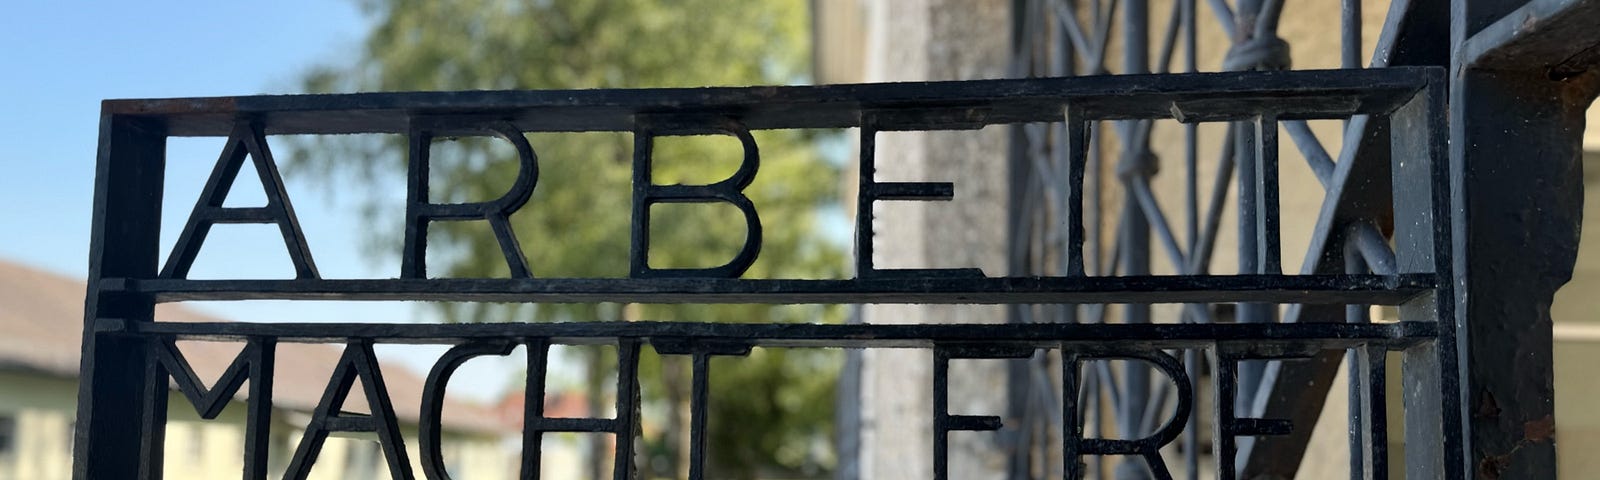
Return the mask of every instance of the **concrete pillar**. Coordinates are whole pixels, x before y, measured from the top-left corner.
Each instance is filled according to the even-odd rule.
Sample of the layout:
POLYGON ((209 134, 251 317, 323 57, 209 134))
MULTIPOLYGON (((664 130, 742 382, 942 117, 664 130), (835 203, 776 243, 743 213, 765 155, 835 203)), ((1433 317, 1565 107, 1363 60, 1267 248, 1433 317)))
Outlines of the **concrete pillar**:
MULTIPOLYGON (((881 268, 978 267, 993 277, 1004 274, 1005 198, 1007 136, 1003 127, 990 127, 980 131, 883 133, 877 139, 878 178, 882 180, 955 182, 955 200, 948 202, 883 202, 877 205, 875 263, 881 268)), ((867 82, 1003 78, 1009 62, 1009 0, 884 0, 868 5, 867 82)), ((876 350, 863 353, 862 384, 861 477, 879 479, 926 479, 932 477, 932 353, 926 350, 876 350)), ((1005 412, 1005 368, 997 362, 952 361, 950 413, 999 415, 1005 412)), ((1006 319, 1000 307, 910 305, 906 306, 867 306, 862 315, 869 323, 1001 323, 1006 319)), ((1005 470, 1005 455, 997 446, 997 433, 952 434, 950 478, 974 479, 1001 478, 1005 470)))

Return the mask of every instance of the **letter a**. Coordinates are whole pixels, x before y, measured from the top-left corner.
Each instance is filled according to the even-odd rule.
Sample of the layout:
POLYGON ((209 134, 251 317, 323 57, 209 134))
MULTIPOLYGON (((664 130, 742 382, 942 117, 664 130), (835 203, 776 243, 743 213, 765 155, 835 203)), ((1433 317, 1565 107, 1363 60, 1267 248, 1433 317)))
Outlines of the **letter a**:
POLYGON ((392 478, 410 480, 414 478, 392 404, 372 349, 374 344, 369 340, 356 340, 348 344, 331 377, 330 382, 319 404, 315 409, 285 475, 289 480, 304 480, 307 476, 330 432, 374 432, 386 459, 392 478), (371 411, 370 416, 340 412, 357 378, 361 380, 367 403, 371 411))
POLYGON ((239 121, 235 126, 219 159, 168 259, 160 274, 161 278, 185 278, 189 271, 212 225, 219 223, 276 224, 284 240, 298 279, 319 278, 318 273, 286 192, 280 174, 267 146, 262 127, 258 122, 239 121), (251 158, 266 195, 267 206, 254 208, 223 207, 224 201, 247 156, 251 158))

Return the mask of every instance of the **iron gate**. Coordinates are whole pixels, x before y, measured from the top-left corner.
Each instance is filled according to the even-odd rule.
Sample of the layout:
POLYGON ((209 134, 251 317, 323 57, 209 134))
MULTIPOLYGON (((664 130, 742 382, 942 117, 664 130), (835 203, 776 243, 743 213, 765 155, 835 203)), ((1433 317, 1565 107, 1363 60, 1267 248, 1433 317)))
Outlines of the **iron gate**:
MULTIPOLYGON (((104 104, 75 470, 80 478, 160 477, 169 378, 206 419, 215 417, 248 380, 247 444, 242 454, 246 478, 265 478, 275 345, 288 342, 344 344, 345 350, 288 468, 288 478, 304 478, 329 432, 374 432, 394 476, 414 478, 393 412, 394 402, 421 402, 423 416, 419 462, 428 478, 446 478, 438 442, 441 395, 457 365, 475 356, 504 354, 517 344, 529 347, 529 387, 523 438, 523 478, 537 477, 543 432, 603 432, 615 437, 616 479, 635 478, 633 437, 640 427, 638 349, 693 357, 691 478, 703 477, 710 357, 744 355, 753 347, 932 348, 936 475, 945 477, 948 432, 999 429, 1000 416, 949 414, 945 405, 950 360, 1057 355, 1063 458, 1134 455, 1161 478, 1170 476, 1158 449, 1177 440, 1191 417, 1199 375, 1178 359, 1203 353, 1212 356, 1217 471, 1232 477, 1236 437, 1283 434, 1308 425, 1252 417, 1234 406, 1239 361, 1305 357, 1324 352, 1352 352, 1364 381, 1352 383, 1351 397, 1360 408, 1351 447, 1368 462, 1361 476, 1385 476, 1384 353, 1404 351, 1407 435, 1440 439, 1443 448, 1408 451, 1407 466, 1447 472, 1464 461, 1460 425, 1451 226, 1452 187, 1446 154, 1444 77, 1438 68, 1385 68, 1353 71, 1239 72, 795 87, 355 94, 109 101, 104 104), (486 325, 173 323, 154 321, 155 303, 243 299, 674 303, 1214 304, 1397 305, 1399 323, 1273 323, 934 325, 837 325, 705 324, 692 321, 486 325), (886 269, 872 264, 873 205, 881 201, 937 201, 959 194, 959 182, 880 182, 874 177, 873 146, 877 132, 964 129, 1035 122, 1058 123, 1065 133, 1065 161, 1056 171, 1064 217, 1062 272, 1040 276, 995 276, 969 269, 886 269), (1091 125, 1102 120, 1169 119, 1185 122, 1239 122, 1258 136, 1246 161, 1257 203, 1252 271, 1236 274, 1116 272, 1085 268, 1084 175, 1091 125), (1389 125, 1395 246, 1373 245, 1392 259, 1373 274, 1314 268, 1303 274, 1284 274, 1277 231, 1278 122, 1356 117, 1389 125), (403 270, 398 279, 320 279, 265 139, 267 135, 401 133, 412 145, 403 270), (537 186, 538 156, 523 132, 631 131, 635 139, 631 273, 625 278, 584 279, 544 278, 528 268, 506 220, 537 186), (860 162, 854 279, 744 279, 743 271, 760 253, 761 214, 741 193, 761 165, 754 129, 859 128, 860 162), (1084 364, 1099 358, 1146 363, 1166 379, 1175 412, 1142 438, 1098 438, 1083 432, 1084 364), (744 248, 724 265, 672 271, 649 266, 649 205, 664 202, 725 203, 736 207, 748 228, 744 248), (427 199, 426 147, 434 136, 494 136, 509 142, 519 154, 522 174, 500 201, 436 205, 427 199), (615 344, 619 362, 615 418, 543 418, 541 402, 546 351, 561 344, 615 344), (187 279, 187 269, 213 226, 244 223, 275 225, 297 271, 294 279, 187 279), (226 145, 171 254, 157 251, 166 138, 176 136, 226 137, 226 145), (430 278, 423 263, 427 227, 439 221, 487 221, 503 249, 513 278, 430 278), (731 135, 745 146, 742 166, 727 179, 704 186, 656 185, 650 181, 651 138, 675 135, 731 135), (454 344, 430 374, 423 398, 390 398, 372 353, 375 343, 454 344), (210 387, 198 380, 174 341, 230 341, 245 345, 223 377, 210 387), (225 207, 227 187, 242 170, 253 170, 268 189, 265 207, 225 207), (372 415, 340 412, 358 379, 372 415)), ((1335 242, 1352 227, 1344 202, 1329 201, 1318 216, 1319 242, 1335 242)), ((1371 165, 1341 161, 1329 174, 1340 179, 1371 165)), ((1081 475, 1082 461, 1064 462, 1069 479, 1081 475)))

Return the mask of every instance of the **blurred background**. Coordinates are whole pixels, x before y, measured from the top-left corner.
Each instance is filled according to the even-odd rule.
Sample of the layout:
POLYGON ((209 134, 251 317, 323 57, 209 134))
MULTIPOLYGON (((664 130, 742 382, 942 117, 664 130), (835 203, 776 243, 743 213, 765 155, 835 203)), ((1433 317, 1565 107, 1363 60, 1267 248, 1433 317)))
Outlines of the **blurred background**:
MULTIPOLYGON (((157 2, 130 4, 16 2, 0 20, 0 107, 0 245, 0 479, 68 479, 98 123, 101 99, 372 91, 600 88, 839 83, 1224 70, 1236 42, 1212 2, 1169 0, 1107 2, 979 0, 543 1, 292 0, 268 4, 157 2)), ((747 358, 717 358, 712 387, 712 478, 930 478, 930 400, 930 364, 928 351, 858 352, 759 349, 747 358)), ((991 127, 977 131, 882 133, 877 144, 880 180, 957 182, 956 201, 883 203, 877 217, 878 266, 981 267, 988 274, 1050 274, 1048 251, 1019 266, 1007 241, 1015 193, 1008 152, 1051 144, 1019 130, 991 127)), ((404 140, 384 137, 284 136, 269 140, 324 278, 398 277, 405 191, 404 140)), ((1008 323, 1019 314, 997 307, 545 305, 248 301, 162 305, 158 321, 335 322, 533 322, 672 320, 739 322, 1008 323)), ((590 133, 528 135, 541 158, 540 187, 512 221, 535 275, 551 277, 627 276, 630 135, 590 133)), ((765 248, 750 278, 848 278, 857 139, 854 131, 759 131, 763 171, 749 190, 766 224, 765 248)), ((962 361, 953 366, 952 413, 1005 414, 1008 430, 952 436, 954 478, 1042 478, 1059 469, 1060 458, 1017 453, 1052 451, 1048 422, 1003 361, 962 361)), ((521 349, 511 356, 474 359, 450 385, 445 456, 457 478, 512 478, 518 465, 524 366, 521 349)), ((1584 234, 1577 272, 1555 302, 1557 421, 1564 475, 1600 469, 1600 460, 1573 453, 1600 447, 1600 414, 1584 407, 1600 390, 1579 368, 1600 359, 1600 280, 1600 233, 1584 234)), ((686 471, 688 361, 645 352, 645 439, 636 463, 647 478, 683 478, 686 471)), ((1339 2, 1301 2, 1288 6, 1277 29, 1297 69, 1371 65, 1389 2, 1362 0, 1355 64, 1340 44, 1339 2)), ((243 408, 231 407, 217 420, 201 421, 181 396, 174 396, 165 452, 168 479, 236 476, 241 464, 243 408)), ((744 242, 734 210, 668 206, 652 224, 652 258, 661 268, 718 265, 744 242)), ((497 139, 442 139, 433 145, 434 202, 486 201, 505 191, 516 168, 513 149, 497 139)), ((547 416, 609 417, 615 375, 613 347, 557 347, 547 382, 547 416)), ((340 351, 337 345, 310 345, 280 356, 279 392, 272 438, 274 468, 281 473, 340 351)), ((215 230, 189 278, 289 278, 294 273, 281 242, 268 225, 239 225, 215 230)), ((161 240, 170 249, 224 145, 222 138, 173 138, 169 143, 161 240)), ((447 222, 430 231, 430 275, 503 278, 509 270, 483 222, 447 222)), ((709 183, 728 177, 739 163, 739 143, 728 136, 658 139, 655 183, 709 183)), ((1185 197, 1181 163, 1186 146, 1214 153, 1225 143, 1224 125, 1157 124, 1148 130, 1146 148, 1166 163, 1146 180, 1174 213, 1185 197)), ((1284 264, 1300 264, 1323 192, 1308 162, 1284 162, 1284 264)), ((1300 478, 1348 478, 1343 379, 1335 379, 1299 473, 1300 478)), ((612 439, 605 435, 547 435, 543 478, 609 478, 612 439)), ((445 348, 405 346, 378 351, 412 449, 421 379, 445 348)), ((351 435, 330 440, 312 474, 319 478, 387 478, 374 436, 351 435)), ((1110 248, 1129 208, 1113 167, 1106 167, 1090 231, 1108 245, 1090 260, 1111 269, 1128 261, 1110 248)), ((179 346, 209 382, 231 362, 238 346, 190 341, 179 346)), ((1178 308, 1100 310, 1115 321, 1182 322, 1178 308)), ((1236 269, 1237 228, 1229 214, 1218 230, 1218 272, 1236 269)), ((1125 406, 1103 406, 1106 437, 1141 436, 1125 406)), ((1142 464, 1112 458, 1090 470, 1099 478, 1143 478, 1142 464)), ((1339 158, 1341 123, 1309 125, 1327 157, 1339 158)), ((1600 185, 1600 129, 1590 129, 1585 184, 1600 185)), ((266 197, 247 174, 228 198, 229 206, 257 204, 266 197)), ((1109 125, 1097 155, 1115 159, 1129 148, 1109 125)), ((1106 363, 1129 387, 1158 380, 1118 362, 1106 363)), ((1134 408, 1139 417, 1167 413, 1168 400, 1151 396, 1134 408)), ((1600 226, 1600 195, 1588 195, 1584 219, 1600 226)), ((1168 275, 1180 268, 1158 255, 1143 268, 1168 275)), ((1081 322, 1064 310, 1040 310, 1029 315, 1081 322)), ((1317 155, 1284 141, 1282 159, 1317 155)), ((1176 473, 1188 473, 1176 448, 1165 453, 1176 473)), ((1389 436, 1398 457, 1403 435, 1389 436)), ((1374 308, 1379 322, 1395 314, 1374 308)))

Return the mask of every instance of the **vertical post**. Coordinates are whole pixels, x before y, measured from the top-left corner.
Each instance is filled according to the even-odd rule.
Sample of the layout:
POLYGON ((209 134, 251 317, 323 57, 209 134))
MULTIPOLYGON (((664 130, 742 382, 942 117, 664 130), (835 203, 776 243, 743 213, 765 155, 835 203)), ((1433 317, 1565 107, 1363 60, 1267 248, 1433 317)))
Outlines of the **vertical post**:
POLYGON ((1083 479, 1084 467, 1080 457, 1081 443, 1084 427, 1079 412, 1096 409, 1080 409, 1080 377, 1079 372, 1080 356, 1064 343, 1060 349, 1061 354, 1062 410, 1062 430, 1061 435, 1063 451, 1064 478, 1071 480, 1083 479))
POLYGON ((933 445, 934 480, 947 480, 949 476, 949 430, 947 426, 949 390, 948 372, 951 355, 947 349, 936 346, 933 350, 934 363, 932 373, 932 379, 933 445))
MULTIPOLYGON (((137 477, 142 480, 160 479, 164 477, 164 462, 159 460, 163 457, 168 409, 167 371, 159 361, 155 360, 156 354, 152 352, 147 354, 151 359, 145 365, 145 382, 143 396, 145 401, 143 414, 139 424, 146 433, 138 449, 140 458, 148 460, 142 462, 137 477)), ((149 345, 151 351, 156 345, 149 345)), ((251 401, 252 406, 258 402, 251 401)))
POLYGON ((1461 332, 1455 290, 1458 279, 1452 257, 1460 258, 1461 252, 1452 250, 1457 239, 1452 210, 1459 209, 1460 185, 1455 181, 1459 164, 1445 157, 1443 77, 1432 77, 1429 86, 1391 116, 1392 185, 1394 194, 1396 267, 1399 273, 1435 273, 1439 280, 1435 291, 1400 305, 1401 321, 1441 321, 1451 323, 1440 327, 1437 341, 1407 350, 1403 359, 1406 450, 1407 478, 1468 478, 1471 470, 1464 462, 1464 436, 1459 339, 1461 332))
MULTIPOLYGON (((1350 461, 1349 470, 1353 477, 1357 472, 1363 472, 1367 460, 1366 445, 1373 440, 1371 436, 1367 435, 1369 418, 1365 415, 1369 402, 1366 392, 1367 387, 1371 384, 1361 363, 1363 352, 1359 349, 1349 349, 1344 360, 1347 377, 1347 406, 1350 461)), ((1345 239, 1343 252, 1346 274, 1361 274, 1370 273, 1361 252, 1356 248, 1356 239, 1345 239)), ((1367 305, 1346 305, 1345 322, 1359 324, 1370 323, 1367 305)))
POLYGON ((1214 358, 1213 426, 1212 433, 1214 445, 1213 455, 1217 478, 1221 480, 1229 480, 1237 478, 1237 471, 1235 454, 1236 448, 1236 439, 1221 419, 1236 417, 1237 395, 1239 388, 1237 373, 1238 362, 1225 356, 1223 349, 1219 347, 1214 358))
POLYGON ((1068 222, 1063 255, 1066 261, 1066 267, 1063 276, 1085 276, 1084 246, 1086 234, 1083 214, 1084 210, 1084 181, 1088 152, 1088 123, 1080 106, 1068 105, 1063 110, 1065 138, 1062 145, 1066 150, 1067 196, 1065 214, 1068 222))
MULTIPOLYGON (((273 404, 272 405, 277 339, 270 337, 255 337, 248 342, 257 349, 257 355, 249 367, 250 388, 246 417, 246 429, 244 471, 246 479, 264 479, 268 477, 270 440, 273 404)), ((165 377, 158 383, 166 390, 165 377)))
MULTIPOLYGON (((1009 125, 1008 132, 1006 213, 1007 217, 1007 276, 1029 276, 1030 251, 1026 246, 1033 235, 1026 229, 1032 214, 1027 206, 1033 201, 1028 187, 1031 181, 1030 145, 1026 133, 1027 125, 1009 125)), ((1032 44, 1035 26, 1041 25, 1039 3, 1031 0, 1010 0, 1010 43, 1011 63, 1010 78, 1033 77, 1035 52, 1032 44)), ((1029 393, 1032 388, 1031 365, 1011 363, 1006 370, 1006 413, 1009 418, 1025 419, 1029 417, 1029 393)), ((1008 459, 1006 479, 1028 478, 1033 453, 1031 419, 1012 431, 1007 443, 1012 452, 1008 459)), ((1026 323, 1029 319, 1024 310, 1034 307, 1023 305, 1007 305, 1006 322, 1013 324, 1026 323)), ((1053 59, 1059 59, 1061 51, 1071 52, 1056 45, 1040 44, 1053 59)))
POLYGON ((75 479, 116 478, 141 470, 140 464, 151 454, 159 461, 161 448, 147 423, 136 420, 145 417, 152 401, 145 386, 152 381, 146 368, 154 360, 144 340, 98 334, 95 326, 102 321, 153 322, 154 302, 150 295, 102 293, 107 278, 154 278, 157 273, 161 201, 165 158, 165 129, 154 121, 102 114, 101 118, 87 295, 85 310, 73 471, 75 479))
POLYGON ((691 398, 690 453, 689 480, 704 480, 707 450, 709 395, 710 352, 697 350, 692 355, 692 393, 691 398))
POLYGON ((1354 350, 1356 361, 1351 371, 1353 389, 1360 389, 1359 409, 1360 427, 1365 430, 1360 446, 1352 445, 1351 457, 1361 459, 1360 465, 1352 464, 1352 477, 1358 472, 1364 478, 1378 480, 1387 479, 1388 471, 1386 398, 1386 349, 1370 345, 1354 350), (1363 378, 1359 383, 1354 380, 1357 376, 1363 378))
MULTIPOLYGON (((541 478, 542 462, 542 438, 545 430, 528 427, 529 419, 544 418, 545 410, 546 382, 550 341, 546 338, 527 339, 526 346, 524 400, 521 464, 521 478, 527 480, 537 480, 541 478)), ((619 400, 626 392, 620 388, 617 393, 619 400)), ((599 478, 599 471, 593 472, 591 478, 599 478)), ((625 414, 619 409, 617 414, 620 419, 625 414)), ((590 395, 599 395, 599 392, 589 392, 590 395)), ((589 368, 598 368, 596 364, 591 364, 589 368)), ((589 412, 591 416, 598 412, 589 412)))
MULTIPOLYGON (((1238 189, 1239 236, 1238 241, 1239 273, 1244 274, 1264 273, 1262 246, 1264 232, 1262 226, 1263 216, 1267 215, 1261 194, 1265 180, 1257 168, 1259 155, 1258 146, 1266 141, 1249 121, 1235 122, 1235 148, 1238 189)), ((1259 22, 1276 20, 1262 15, 1268 3, 1262 0, 1240 0, 1235 6, 1235 46, 1244 43, 1260 33, 1274 31, 1258 27, 1259 22)), ((1258 361, 1246 361, 1239 365, 1238 376, 1239 390, 1236 399, 1236 409, 1248 412, 1265 375, 1266 363, 1258 361)), ((1239 303, 1237 307, 1235 320, 1239 323, 1267 323, 1275 320, 1277 310, 1271 305, 1256 303, 1239 303)), ((1255 69, 1258 65, 1247 65, 1245 69, 1255 69)))
POLYGON ((1280 275, 1284 272, 1281 265, 1281 248, 1279 222, 1278 129, 1277 114, 1269 112, 1258 116, 1255 123, 1256 148, 1254 166, 1257 185, 1255 189, 1257 210, 1256 219, 1257 249, 1254 253, 1257 257, 1257 273, 1263 274, 1280 275))
MULTIPOLYGON (((1201 225, 1198 178, 1199 166, 1198 124, 1184 123, 1185 153, 1185 197, 1187 201, 1186 216, 1188 251, 1193 259, 1210 255, 1199 253, 1201 240, 1201 225)), ((1184 73, 1198 72, 1198 33, 1196 17, 1196 0, 1181 0, 1180 13, 1183 23, 1184 41, 1184 73)), ((1200 443, 1198 413, 1192 411, 1187 420, 1183 436, 1185 475, 1189 480, 1198 480, 1200 467, 1199 454, 1200 443)), ((1184 352, 1184 363, 1186 372, 1192 380, 1200 378, 1200 350, 1187 348, 1184 352)))
MULTIPOLYGON (((1238 182, 1238 273, 1243 274, 1262 274, 1261 233, 1261 223, 1262 207, 1259 193, 1262 183, 1256 167, 1258 163, 1257 133, 1251 122, 1237 122, 1233 137, 1236 174, 1238 182)), ((1256 397, 1255 391, 1263 375, 1264 365, 1255 361, 1247 361, 1240 364, 1238 375, 1239 390, 1234 408, 1244 411, 1250 411, 1249 402, 1256 397)), ((1256 303, 1238 303, 1234 320, 1238 323, 1270 323, 1273 310, 1269 305, 1256 303)))
MULTIPOLYGON (((1123 256, 1122 261, 1123 273, 1128 276, 1150 275, 1151 271, 1150 248, 1150 226, 1145 216, 1138 209, 1139 202, 1134 189, 1125 189, 1121 222, 1125 233, 1122 248, 1123 256)), ((1124 74, 1148 73, 1149 69, 1148 47, 1149 7, 1147 0, 1128 0, 1125 4, 1122 20, 1124 74)), ((1126 390, 1118 411, 1118 429, 1124 437, 1133 438, 1146 434, 1137 430, 1148 406, 1150 370, 1148 366, 1138 362, 1128 362, 1124 372, 1124 386, 1126 390)), ((1147 175, 1155 168, 1153 155, 1149 152, 1148 135, 1141 139, 1133 133, 1138 130, 1140 121, 1130 120, 1117 123, 1123 138, 1123 158, 1119 160, 1119 171, 1131 166, 1135 169, 1130 175, 1147 175)), ((1151 323, 1151 309, 1149 304, 1130 304, 1124 306, 1125 322, 1129 324, 1151 323)))
POLYGON ((433 136, 432 132, 420 127, 413 121, 407 133, 408 154, 406 218, 402 254, 401 278, 426 278, 427 233, 429 222, 423 215, 422 207, 430 202, 430 154, 433 136))
POLYGON ((1463 356, 1461 393, 1471 414, 1465 435, 1454 429, 1446 435, 1464 437, 1472 456, 1460 470, 1505 478, 1554 478, 1556 473, 1552 347, 1550 306, 1554 292, 1569 280, 1576 261, 1583 196, 1580 144, 1584 109, 1593 97, 1593 81, 1557 82, 1531 65, 1524 71, 1477 70, 1458 65, 1452 85, 1449 111, 1451 131, 1450 160, 1457 176, 1460 211, 1455 212, 1457 278, 1466 281, 1454 300, 1463 356))
POLYGON ((639 422, 641 405, 640 390, 638 376, 640 341, 636 339, 626 338, 618 340, 618 377, 615 397, 616 425, 613 476, 614 480, 630 480, 636 477, 634 458, 635 453, 634 442, 640 430, 639 422))
MULTIPOLYGON (((1362 0, 1343 0, 1341 6, 1341 68, 1348 69, 1354 69, 1361 68, 1362 48, 1362 0)), ((1348 119, 1344 122, 1348 126, 1348 119)))
POLYGON ((1486 478, 1555 478, 1557 471, 1555 444, 1551 306, 1553 293, 1570 279, 1576 261, 1583 200, 1581 140, 1585 111, 1600 90, 1599 58, 1593 54, 1600 35, 1594 28, 1600 15, 1591 2, 1533 2, 1506 0, 1452 0, 1452 52, 1449 100, 1449 162, 1454 174, 1453 250, 1456 285, 1452 304, 1459 347, 1461 411, 1466 412, 1461 428, 1446 432, 1462 438, 1465 457, 1457 468, 1469 475, 1486 478))
MULTIPOLYGON (((867 277, 873 270, 874 241, 873 218, 874 200, 863 192, 858 192, 857 199, 854 238, 855 274, 858 278, 867 277)), ((859 128, 859 157, 857 189, 870 188, 875 183, 876 163, 876 142, 877 126, 875 117, 864 115, 859 128)))

